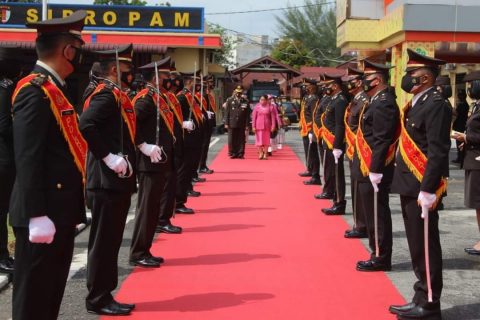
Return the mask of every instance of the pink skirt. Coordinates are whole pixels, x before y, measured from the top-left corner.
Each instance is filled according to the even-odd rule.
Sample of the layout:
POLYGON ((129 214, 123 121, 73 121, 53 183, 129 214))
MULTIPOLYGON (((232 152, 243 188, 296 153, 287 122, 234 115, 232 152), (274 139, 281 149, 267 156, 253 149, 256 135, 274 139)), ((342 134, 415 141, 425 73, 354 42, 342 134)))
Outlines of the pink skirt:
POLYGON ((258 146, 268 146, 270 143, 270 130, 256 130, 255 135, 255 145, 258 146))

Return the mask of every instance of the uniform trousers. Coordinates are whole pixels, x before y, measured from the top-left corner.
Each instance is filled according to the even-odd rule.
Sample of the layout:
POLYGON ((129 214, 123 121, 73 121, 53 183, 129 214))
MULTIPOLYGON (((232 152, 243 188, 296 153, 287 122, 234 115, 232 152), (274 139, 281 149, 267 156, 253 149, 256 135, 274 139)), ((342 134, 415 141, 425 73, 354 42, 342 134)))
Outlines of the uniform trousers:
POLYGON ((228 138, 229 156, 234 157, 240 157, 244 156, 245 152, 246 135, 245 132, 246 128, 242 127, 243 128, 230 128, 229 126, 228 133, 228 138))
POLYGON ((391 265, 392 247, 392 224, 391 213, 389 205, 389 201, 390 183, 381 182, 379 186, 379 191, 377 195, 378 232, 379 254, 378 259, 375 255, 376 248, 375 243, 374 207, 374 190, 371 182, 366 180, 367 181, 358 181, 358 188, 357 207, 360 207, 365 216, 367 232, 369 239, 369 246, 372 252, 371 255, 371 259, 380 263, 388 265, 391 265))
POLYGON ((107 305, 113 301, 113 297, 111 293, 117 286, 118 282, 118 254, 123 238, 123 234, 131 201, 131 192, 118 192, 110 190, 101 189, 99 190, 87 190, 87 197, 91 206, 92 218, 88 248, 87 275, 87 284, 88 294, 86 298, 87 307, 95 307, 100 308, 107 305))
POLYGON ((200 160, 199 169, 202 169, 207 167, 207 160, 210 142, 212 134, 213 129, 212 125, 210 121, 207 121, 205 128, 206 128, 203 141, 202 148, 201 156, 200 160))
POLYGON ((303 137, 302 136, 302 140, 304 148, 306 163, 307 167, 307 171, 311 173, 312 171, 312 165, 310 159, 311 145, 309 141, 308 135, 303 137))
MULTIPOLYGON (((198 142, 194 145, 197 150, 197 151, 194 155, 194 162, 191 169, 192 171, 192 178, 197 178, 199 177, 198 173, 198 169, 199 169, 202 156, 204 140, 207 133, 207 129, 205 121, 204 122, 199 128, 198 127, 200 136, 198 142)), ((189 190, 193 190, 193 186, 192 181, 190 181, 189 190)))
POLYGON ((157 223, 161 213, 161 201, 167 181, 167 175, 171 175, 171 170, 164 170, 157 172, 138 172, 138 179, 139 185, 135 224, 132 236, 132 241, 130 251, 130 260, 136 260, 151 257, 150 250, 153 240, 157 223))
MULTIPOLYGON (((424 249, 424 221, 421 217, 421 209, 417 202, 417 198, 401 195, 400 198, 407 239, 411 257, 413 269, 417 280, 414 286, 415 293, 412 301, 423 307, 428 305, 428 293, 426 277, 426 273, 424 249)), ((439 303, 443 286, 442 263, 442 252, 438 226, 439 216, 437 210, 429 211, 429 251, 430 271, 433 303, 439 303)))
MULTIPOLYGON (((183 157, 177 171, 176 206, 177 208, 184 207, 187 200, 187 192, 193 189, 192 183, 193 173, 198 167, 198 163, 199 155, 201 151, 201 131, 193 131, 189 133, 185 133, 185 140, 183 151, 183 157)), ((195 130, 199 130, 198 128, 195 130)))
POLYGON ((166 179, 164 187, 160 197, 160 215, 158 221, 158 225, 162 225, 162 226, 170 224, 170 219, 173 217, 175 209, 176 189, 177 174, 176 169, 172 169, 169 173, 166 174, 166 179))
POLYGON ((325 152, 324 175, 325 183, 323 191, 326 193, 333 195, 334 194, 336 195, 334 199, 335 202, 343 202, 345 198, 345 183, 344 162, 343 164, 344 155, 342 154, 338 161, 338 163, 336 166, 332 150, 325 148, 325 152), (336 167, 338 164, 338 179, 336 177, 336 167), (338 187, 336 186, 337 180, 339 184, 338 187))
POLYGON ((349 160, 350 175, 351 187, 352 209, 354 213, 355 217, 354 226, 354 230, 361 232, 366 232, 366 223, 365 212, 362 207, 359 203, 358 194, 359 193, 358 186, 358 181, 353 177, 352 172, 353 161, 349 160))
POLYGON ((9 202, 15 178, 15 170, 12 166, 11 168, 2 166, 0 169, 0 259, 4 259, 9 257, 8 247, 8 233, 7 224, 9 208, 9 202))
POLYGON ((16 239, 15 252, 15 259, 14 282, 12 302, 13 309, 12 314, 13 320, 55 320, 58 316, 73 255, 75 231, 75 226, 56 226, 56 232, 52 244, 37 244, 29 242, 29 229, 26 227, 14 227, 14 231, 16 239))
POLYGON ((312 174, 312 179, 319 180, 320 180, 320 160, 317 146, 317 142, 313 141, 310 146, 309 155, 309 160, 308 158, 309 163, 308 167, 312 169, 310 171, 312 174))

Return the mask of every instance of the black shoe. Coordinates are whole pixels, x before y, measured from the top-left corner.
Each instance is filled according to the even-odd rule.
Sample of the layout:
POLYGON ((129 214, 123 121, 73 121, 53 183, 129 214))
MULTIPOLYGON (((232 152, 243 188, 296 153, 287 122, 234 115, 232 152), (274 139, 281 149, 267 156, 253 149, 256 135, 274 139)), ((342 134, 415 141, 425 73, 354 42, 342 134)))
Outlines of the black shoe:
POLYGON ((364 232, 356 230, 352 229, 354 230, 347 230, 344 235, 345 238, 352 239, 357 239, 368 238, 368 236, 366 232, 364 232))
POLYGON ((404 305, 391 305, 389 308, 389 312, 393 314, 397 314, 405 312, 410 310, 414 308, 417 305, 413 302, 411 302, 404 305))
POLYGON ((360 261, 357 263, 356 270, 359 271, 369 272, 384 271, 391 271, 391 264, 386 264, 382 263, 372 260, 369 260, 365 261, 360 261))
POLYGON ((198 182, 196 183, 201 182, 206 182, 206 179, 204 178, 199 177, 196 177, 192 178, 193 183, 194 182, 198 182))
POLYGON ((458 159, 455 159, 451 161, 452 163, 459 164, 460 163, 460 159, 456 158, 458 159))
POLYGON ((119 306, 124 309, 132 310, 136 308, 135 304, 121 303, 115 300, 113 300, 113 303, 117 304, 119 306))
POLYGON ((193 214, 195 213, 193 209, 185 207, 180 207, 175 209, 175 213, 182 214, 193 214))
POLYGON ((323 207, 322 212, 328 215, 344 215, 345 213, 346 206, 346 202, 345 200, 339 203, 334 203, 334 205, 330 208, 324 208, 323 207))
POLYGON ((130 265, 147 268, 156 268, 160 267, 160 263, 151 257, 147 257, 145 258, 133 260, 130 260, 130 265))
POLYGON ((199 171, 200 173, 209 174, 213 174, 214 172, 214 170, 207 168, 209 167, 203 167, 205 168, 201 168, 199 171))
POLYGON ((304 181, 303 182, 304 185, 322 185, 320 179, 316 179, 312 178, 310 180, 304 181))
POLYGON ((312 175, 312 173, 308 171, 307 171, 297 174, 301 177, 311 177, 312 175))
POLYGON ((191 190, 187 192, 187 196, 190 197, 200 197, 201 193, 197 191, 191 190))
POLYGON ((272 156, 272 151, 268 151, 267 154, 268 156, 272 156))
POLYGON ((89 313, 101 315, 118 316, 125 316, 130 314, 131 313, 131 309, 125 308, 123 307, 119 304, 114 301, 112 301, 107 305, 103 307, 99 308, 97 307, 87 306, 87 312, 89 313))
POLYGON ((163 233, 174 234, 178 234, 182 233, 182 228, 177 226, 175 226, 169 223, 170 224, 164 225, 157 225, 156 229, 156 233, 163 233))
POLYGON ((244 156, 245 155, 240 155, 235 158, 239 159, 245 159, 244 156))
POLYGON ((314 195, 315 199, 326 199, 330 200, 334 198, 334 195, 333 194, 329 194, 324 192, 325 193, 317 194, 314 195))
POLYGON ((14 272, 14 262, 13 258, 8 257, 0 260, 0 273, 9 273, 9 274, 14 272))
POLYGON ((422 307, 417 305, 413 308, 409 310, 397 314, 397 318, 407 320, 413 319, 434 320, 441 319, 441 312, 439 303, 431 303, 430 306, 422 307))
POLYGON ((235 155, 233 155, 229 157, 231 158, 229 159, 235 159, 239 158, 235 155))
POLYGON ((157 256, 152 256, 152 254, 149 258, 154 261, 158 262, 160 264, 164 263, 165 261, 163 257, 157 256))
POLYGON ((472 247, 473 248, 465 248, 464 250, 467 254, 474 255, 480 255, 480 250, 477 250, 472 247))

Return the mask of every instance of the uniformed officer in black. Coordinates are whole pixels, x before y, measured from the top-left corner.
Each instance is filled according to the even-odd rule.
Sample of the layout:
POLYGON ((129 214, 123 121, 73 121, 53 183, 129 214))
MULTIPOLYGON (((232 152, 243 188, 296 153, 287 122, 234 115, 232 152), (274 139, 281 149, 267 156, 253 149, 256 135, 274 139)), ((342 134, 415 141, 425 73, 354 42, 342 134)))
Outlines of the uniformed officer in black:
POLYGON ((363 108, 357 133, 363 135, 363 140, 357 135, 357 148, 353 159, 352 172, 353 178, 358 182, 358 190, 357 205, 366 218, 366 227, 368 235, 370 248, 372 252, 368 260, 358 262, 356 267, 358 271, 387 271, 391 269, 392 244, 392 224, 389 197, 394 170, 394 152, 398 136, 399 124, 399 111, 395 98, 388 85, 390 67, 364 60, 364 74, 363 89, 369 97, 369 104, 363 108), (376 249, 374 215, 374 192, 377 192, 378 241, 379 251, 378 258, 376 254, 376 249), (362 157, 360 148, 365 150, 364 146, 371 151, 370 155, 362 157), (366 162, 370 156, 370 165, 366 162))
POLYGON ((214 171, 207 166, 207 161, 211 138, 213 131, 216 127, 216 105, 215 97, 213 92, 215 87, 214 85, 215 79, 212 75, 207 75, 204 80, 205 80, 205 91, 204 96, 207 103, 206 110, 207 115, 206 132, 203 143, 202 149, 202 153, 200 161, 199 169, 199 173, 212 174, 214 171))
MULTIPOLYGON (((439 216, 435 204, 440 198, 437 194, 442 178, 447 177, 449 164, 448 160, 451 143, 450 134, 452 111, 442 95, 435 88, 434 83, 439 71, 439 66, 446 62, 425 56, 408 49, 409 60, 407 64, 406 74, 402 80, 402 89, 407 92, 413 94, 413 98, 403 110, 404 123, 406 131, 413 142, 426 157, 425 170, 423 177, 417 178, 409 168, 404 157, 408 158, 408 154, 397 153, 396 166, 392 187, 392 191, 400 194, 401 206, 413 268, 417 281, 414 286, 415 293, 411 302, 402 306, 391 306, 390 311, 397 314, 399 319, 441 319, 440 298, 443 285, 442 268, 442 255, 439 234, 438 222, 439 216), (422 206, 429 208, 429 260, 433 302, 428 302, 424 246, 424 221, 422 217, 422 206)), ((401 141, 407 135, 402 131, 401 141)))
MULTIPOLYGON (((22 79, 24 83, 14 97, 13 106, 13 133, 15 166, 17 173, 10 204, 10 222, 13 226, 16 237, 12 319, 16 320, 39 319, 57 319, 68 275, 74 247, 75 226, 85 221, 85 211, 83 191, 83 166, 75 161, 85 158, 86 146, 84 142, 82 152, 73 154, 69 147, 70 135, 66 138, 54 114, 55 107, 58 111, 60 99, 51 102, 45 92, 46 87, 68 100, 65 79, 74 72, 80 61, 83 42, 81 35, 86 15, 86 11, 77 11, 68 17, 27 24, 27 27, 37 28, 36 48, 38 59, 33 71, 36 76, 22 79)), ((76 115, 70 100, 62 109, 62 117, 76 115)), ((76 130, 77 138, 81 139, 76 122, 71 133, 76 130)))
POLYGON ((125 315, 130 313, 135 305, 121 304, 115 301, 111 293, 116 287, 118 283, 118 267, 117 262, 127 216, 131 201, 131 195, 136 191, 135 160, 136 156, 132 124, 125 117, 134 117, 134 111, 132 106, 128 107, 128 97, 120 91, 128 86, 127 82, 132 70, 132 44, 117 49, 97 52, 97 59, 100 63, 102 81, 86 103, 80 119, 80 128, 89 148, 87 163, 87 184, 86 189, 87 203, 92 213, 92 219, 88 249, 87 274, 87 284, 88 294, 86 298, 86 307, 88 312, 92 313, 110 315, 125 315))
POLYGON ((320 199, 333 199, 333 206, 330 208, 323 208, 322 212, 331 215, 340 215, 345 213, 346 204, 345 195, 345 180, 343 158, 344 160, 345 140, 345 129, 344 118, 346 107, 349 102, 342 91, 341 80, 342 75, 333 75, 326 73, 324 76, 326 84, 326 92, 331 95, 331 102, 326 106, 324 114, 324 125, 326 130, 333 134, 333 141, 328 141, 328 136, 323 132, 323 139, 325 152, 324 175, 325 182, 323 195, 320 199))
POLYGON ((201 150, 201 146, 203 134, 202 129, 202 115, 199 113, 195 114, 195 109, 199 111, 199 105, 194 106, 194 102, 193 93, 193 81, 195 76, 195 82, 201 81, 196 72, 188 74, 186 73, 182 74, 184 87, 177 95, 178 100, 181 106, 183 121, 182 127, 183 127, 184 144, 183 153, 183 160, 179 167, 177 177, 176 204, 176 212, 184 214, 193 214, 194 210, 184 210, 187 200, 187 196, 200 196, 200 192, 194 191, 192 185, 193 173, 198 169, 198 161, 201 150))
POLYGON ((86 101, 95 90, 97 87, 101 79, 99 77, 101 73, 100 63, 98 62, 94 62, 89 72, 89 82, 82 96, 81 103, 77 106, 77 110, 76 110, 79 115, 83 112, 83 108, 86 101))
POLYGON ((233 95, 226 100, 225 115, 225 127, 228 131, 228 137, 229 155, 231 159, 243 159, 245 154, 246 132, 250 118, 251 109, 250 108, 247 100, 242 96, 243 90, 241 86, 237 86, 233 95))
POLYGON ((10 256, 8 249, 8 239, 7 218, 9 210, 9 202, 15 178, 12 123, 12 104, 11 99, 16 83, 21 72, 21 50, 11 47, 4 47, 0 49, 0 272, 8 273, 12 273, 14 269, 14 260, 10 256))
POLYGON ((306 185, 321 185, 320 174, 320 161, 318 153, 317 144, 317 139, 313 131, 313 117, 315 109, 319 106, 319 98, 317 94, 318 90, 317 85, 317 81, 313 79, 304 79, 308 86, 306 87, 307 93, 304 99, 304 106, 303 110, 305 122, 312 125, 309 130, 306 139, 302 139, 307 142, 307 167, 310 168, 311 179, 302 182, 306 185))
MULTIPOLYGON (((347 70, 347 75, 344 84, 352 98, 348 108, 347 107, 348 115, 345 126, 349 128, 354 135, 356 135, 360 119, 360 115, 365 107, 368 103, 369 98, 363 89, 362 83, 363 71, 349 67, 347 70)), ((367 238, 367 231, 365 219, 365 213, 359 203, 358 196, 358 183, 352 172, 353 157, 355 156, 356 140, 356 136, 353 145, 353 154, 350 156, 346 151, 348 157, 350 172, 352 202, 352 206, 354 214, 354 223, 353 227, 345 232, 345 238, 367 238)))
MULTIPOLYGON (((480 140, 480 71, 473 71, 465 76, 463 80, 466 84, 466 91, 470 98, 474 101, 471 112, 467 119, 466 123, 465 130, 460 132, 458 131, 452 133, 452 138, 456 139, 458 143, 464 151, 464 155, 462 164, 465 171, 465 179, 464 204, 467 208, 476 209, 477 224, 480 231, 480 140)), ((477 241, 475 244, 464 249, 467 254, 480 256, 480 241, 477 241)))
MULTIPOLYGON (((167 196, 174 198, 175 194, 173 189, 168 189, 167 181, 173 176, 174 116, 167 101, 159 89, 164 80, 169 82, 170 68, 170 58, 168 57, 162 60, 150 63, 139 68, 146 81, 146 88, 138 93, 133 101, 136 115, 136 132, 135 143, 137 147, 137 170, 139 187, 135 222, 130 251, 130 263, 137 266, 149 268, 154 267, 159 267, 163 259, 153 257, 150 251, 159 217, 162 213, 162 206, 161 199, 168 192, 167 196)), ((171 208, 172 214, 174 208, 171 208)))
POLYGON ((192 182, 189 188, 189 196, 197 196, 195 191, 193 191, 193 183, 206 182, 206 178, 200 177, 199 174, 199 170, 205 148, 206 141, 208 137, 208 144, 210 143, 211 131, 208 115, 208 99, 206 96, 206 77, 202 77, 201 69, 197 73, 197 78, 201 80, 196 82, 195 87, 195 100, 200 108, 202 114, 199 128, 201 133, 201 143, 199 152, 195 154, 195 163, 192 170, 192 182))

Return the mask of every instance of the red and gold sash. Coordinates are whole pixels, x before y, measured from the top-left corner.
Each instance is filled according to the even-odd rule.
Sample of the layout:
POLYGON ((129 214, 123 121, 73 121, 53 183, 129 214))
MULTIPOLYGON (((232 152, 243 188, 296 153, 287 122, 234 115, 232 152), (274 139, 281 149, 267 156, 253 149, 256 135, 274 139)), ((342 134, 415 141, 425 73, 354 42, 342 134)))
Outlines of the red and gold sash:
MULTIPOLYGON (((315 121, 312 121, 312 127, 313 133, 316 137, 318 142, 321 138, 321 127, 319 127, 315 121)), ((319 99, 316 104, 312 117, 312 119, 315 119, 316 117, 316 112, 317 114, 319 107, 320 109, 320 99, 319 99)))
MULTIPOLYGON (((168 103, 165 101, 163 97, 159 95, 154 91, 152 95, 152 99, 156 105, 159 101, 158 111, 172 136, 174 135, 173 127, 174 123, 174 117, 172 112, 169 107, 168 103)), ((145 88, 136 95, 131 103, 134 105, 138 99, 145 97, 149 93, 150 89, 145 88)))
POLYGON ((326 112, 324 112, 321 117, 321 125, 322 123, 321 131, 320 133, 323 140, 326 144, 329 150, 332 150, 334 145, 335 137, 333 133, 326 127, 324 121, 326 116, 326 112))
POLYGON ((175 94, 169 91, 162 91, 164 95, 166 95, 167 98, 173 113, 174 113, 176 118, 180 125, 184 124, 183 123, 183 116, 180 101, 179 103, 178 99, 175 94))
POLYGON ((300 133, 302 137, 304 137, 308 135, 312 128, 312 123, 307 123, 305 117, 304 113, 305 111, 305 101, 304 99, 301 103, 300 122, 300 133))
POLYGON ((346 156, 352 161, 355 150, 356 140, 356 136, 352 129, 350 127, 348 123, 349 118, 351 114, 351 110, 352 102, 347 106, 344 118, 345 129, 346 145, 347 143, 346 152, 346 156))
MULTIPOLYGON (((45 78, 44 82, 40 85, 43 91, 50 101, 50 108, 69 147, 70 153, 72 154, 75 163, 83 178, 85 178, 85 173, 87 149, 87 144, 80 132, 78 127, 77 114, 71 104, 60 89, 49 78, 45 78)), ((32 84, 31 81, 35 78, 40 76, 40 74, 30 74, 19 81, 12 96, 12 104, 13 104, 18 93, 24 88, 32 84)))
MULTIPOLYGON (((362 174, 366 177, 370 172, 370 168, 372 155, 372 151, 365 138, 364 137, 361 122, 360 120, 356 136, 356 150, 358 157, 360 161, 360 167, 362 174)), ((397 143, 399 139, 400 133, 400 126, 397 125, 394 142, 389 146, 385 162, 385 167, 389 164, 394 160, 397 143)), ((364 107, 360 115, 360 119, 363 119, 363 114, 367 107, 364 107)))
MULTIPOLYGON (((425 172, 428 160, 427 156, 425 155, 415 143, 408 133, 405 126, 405 115, 411 107, 411 102, 409 102, 401 114, 401 133, 399 141, 399 150, 403 160, 410 171, 416 178, 420 183, 422 182, 425 172)), ((435 208, 440 200, 447 189, 447 182, 446 178, 442 177, 439 183, 439 185, 435 193, 437 197, 436 203, 432 206, 435 208)))
POLYGON ((207 97, 208 95, 209 104, 213 112, 215 113, 217 112, 217 108, 215 98, 213 94, 212 93, 208 93, 207 97))
POLYGON ((193 114, 197 122, 198 123, 204 122, 203 121, 203 117, 202 111, 200 107, 197 102, 198 101, 194 101, 193 97, 191 92, 186 92, 185 95, 190 108, 192 110, 192 114, 193 114))
MULTIPOLYGON (((116 87, 113 87, 113 89, 109 89, 113 94, 117 102, 120 101, 121 107, 121 114, 124 121, 127 125, 128 130, 132 143, 135 144, 134 139, 135 139, 136 125, 136 118, 134 110, 132 103, 128 97, 127 94, 122 91, 116 87)), ((83 110, 87 110, 90 104, 91 98, 103 90, 107 88, 105 84, 101 82, 97 87, 93 93, 89 97, 85 102, 83 110)))
POLYGON ((197 102, 201 107, 204 111, 207 111, 208 107, 207 101, 204 96, 201 96, 200 98, 200 92, 197 92, 195 95, 196 100, 197 102), (199 102, 201 101, 201 103, 199 102), (200 99, 201 97, 201 100, 200 99))

